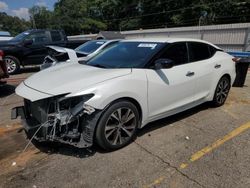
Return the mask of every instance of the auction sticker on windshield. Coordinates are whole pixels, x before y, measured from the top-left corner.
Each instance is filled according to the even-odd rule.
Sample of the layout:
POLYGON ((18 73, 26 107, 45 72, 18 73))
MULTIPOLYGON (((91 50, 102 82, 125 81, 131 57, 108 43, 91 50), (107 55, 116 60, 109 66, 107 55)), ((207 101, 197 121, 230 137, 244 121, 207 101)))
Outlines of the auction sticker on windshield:
POLYGON ((138 47, 149 48, 154 49, 157 45, 158 44, 150 43, 142 43, 138 45, 138 47))
POLYGON ((96 44, 104 44, 104 42, 96 42, 96 44))

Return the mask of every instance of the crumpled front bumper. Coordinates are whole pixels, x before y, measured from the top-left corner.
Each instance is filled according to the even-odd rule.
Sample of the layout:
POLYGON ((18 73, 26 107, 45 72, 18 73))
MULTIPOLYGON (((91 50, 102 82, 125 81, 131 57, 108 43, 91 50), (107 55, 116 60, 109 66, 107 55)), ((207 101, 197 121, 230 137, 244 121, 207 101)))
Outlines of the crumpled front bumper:
POLYGON ((11 112, 11 119, 15 119, 21 116, 22 124, 28 137, 29 138, 33 137, 34 133, 35 134, 34 139, 40 142, 45 142, 43 141, 50 142, 58 142, 66 144, 72 145, 79 148, 85 148, 89 147, 93 145, 94 131, 101 113, 101 111, 97 111, 90 115, 86 115, 82 118, 81 127, 82 125, 82 130, 80 140, 77 142, 73 142, 65 141, 64 139, 58 138, 56 137, 52 139, 47 135, 48 131, 48 126, 43 126, 43 124, 39 123, 35 118, 29 117, 25 109, 25 106, 20 106, 13 108, 11 112))
MULTIPOLYGON (((30 138, 34 135, 37 130, 41 125, 40 123, 33 118, 27 118, 27 115, 25 113, 25 107, 23 106, 17 106, 19 107, 12 108, 11 113, 11 119, 18 119, 16 118, 21 117, 22 125, 26 132, 28 137, 30 138)), ((42 129, 37 133, 37 137, 34 138, 38 140, 39 141, 44 141, 47 139, 43 139, 44 137, 45 136, 41 135, 43 131, 43 130, 42 129)))

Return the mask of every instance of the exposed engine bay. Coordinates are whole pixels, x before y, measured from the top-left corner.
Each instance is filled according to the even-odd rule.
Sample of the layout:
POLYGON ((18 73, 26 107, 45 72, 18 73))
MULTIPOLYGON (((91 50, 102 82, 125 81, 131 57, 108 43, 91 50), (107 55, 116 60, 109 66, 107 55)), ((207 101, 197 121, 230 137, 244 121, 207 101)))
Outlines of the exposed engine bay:
POLYGON ((84 104, 84 102, 91 98, 94 95, 90 94, 89 95, 79 96, 70 98, 62 96, 53 97, 33 102, 29 101, 31 100, 24 99, 24 106, 15 108, 12 111, 12 117, 14 120, 17 116, 21 116, 24 121, 24 127, 29 137, 33 137, 38 141, 54 141, 69 144, 81 148, 92 146, 94 130, 100 115, 101 110, 97 110, 90 106, 84 104))

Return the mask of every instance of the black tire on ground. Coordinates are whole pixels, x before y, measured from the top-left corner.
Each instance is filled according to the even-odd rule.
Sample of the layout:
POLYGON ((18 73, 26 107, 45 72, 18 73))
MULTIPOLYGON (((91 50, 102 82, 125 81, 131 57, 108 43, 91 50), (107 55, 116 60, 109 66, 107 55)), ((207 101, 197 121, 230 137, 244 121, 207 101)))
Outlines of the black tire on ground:
POLYGON ((229 80, 228 76, 223 76, 219 81, 216 88, 214 95, 214 97, 212 103, 213 106, 216 107, 222 106, 225 102, 226 100, 231 87, 230 78, 229 80))
POLYGON ((4 57, 4 59, 6 63, 7 69, 9 74, 14 74, 19 72, 20 68, 20 62, 17 58, 13 56, 8 55, 4 57))
POLYGON ((132 141, 134 140, 139 123, 140 119, 138 110, 134 104, 128 101, 122 100, 124 101, 118 101, 113 104, 109 107, 105 111, 99 120, 97 127, 95 136, 95 140, 98 145, 105 150, 110 151, 118 149, 123 147, 127 145, 132 141))

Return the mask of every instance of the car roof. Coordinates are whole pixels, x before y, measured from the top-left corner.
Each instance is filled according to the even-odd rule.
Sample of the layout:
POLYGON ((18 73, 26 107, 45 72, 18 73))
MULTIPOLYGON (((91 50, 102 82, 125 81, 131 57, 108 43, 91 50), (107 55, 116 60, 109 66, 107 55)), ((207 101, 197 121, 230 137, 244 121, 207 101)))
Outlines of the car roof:
POLYGON ((27 32, 31 33, 45 31, 43 32, 50 31, 57 31, 61 32, 64 30, 60 29, 30 29, 23 32, 27 32))
POLYGON ((122 40, 120 39, 114 39, 110 40, 106 39, 96 39, 94 40, 89 40, 92 42, 114 42, 122 40))
POLYGON ((198 42, 208 44, 218 49, 220 49, 219 47, 207 41, 197 39, 187 38, 178 38, 164 37, 161 37, 157 38, 143 38, 127 39, 121 41, 127 42, 125 41, 130 42, 152 42, 163 43, 167 43, 184 42, 198 42))

